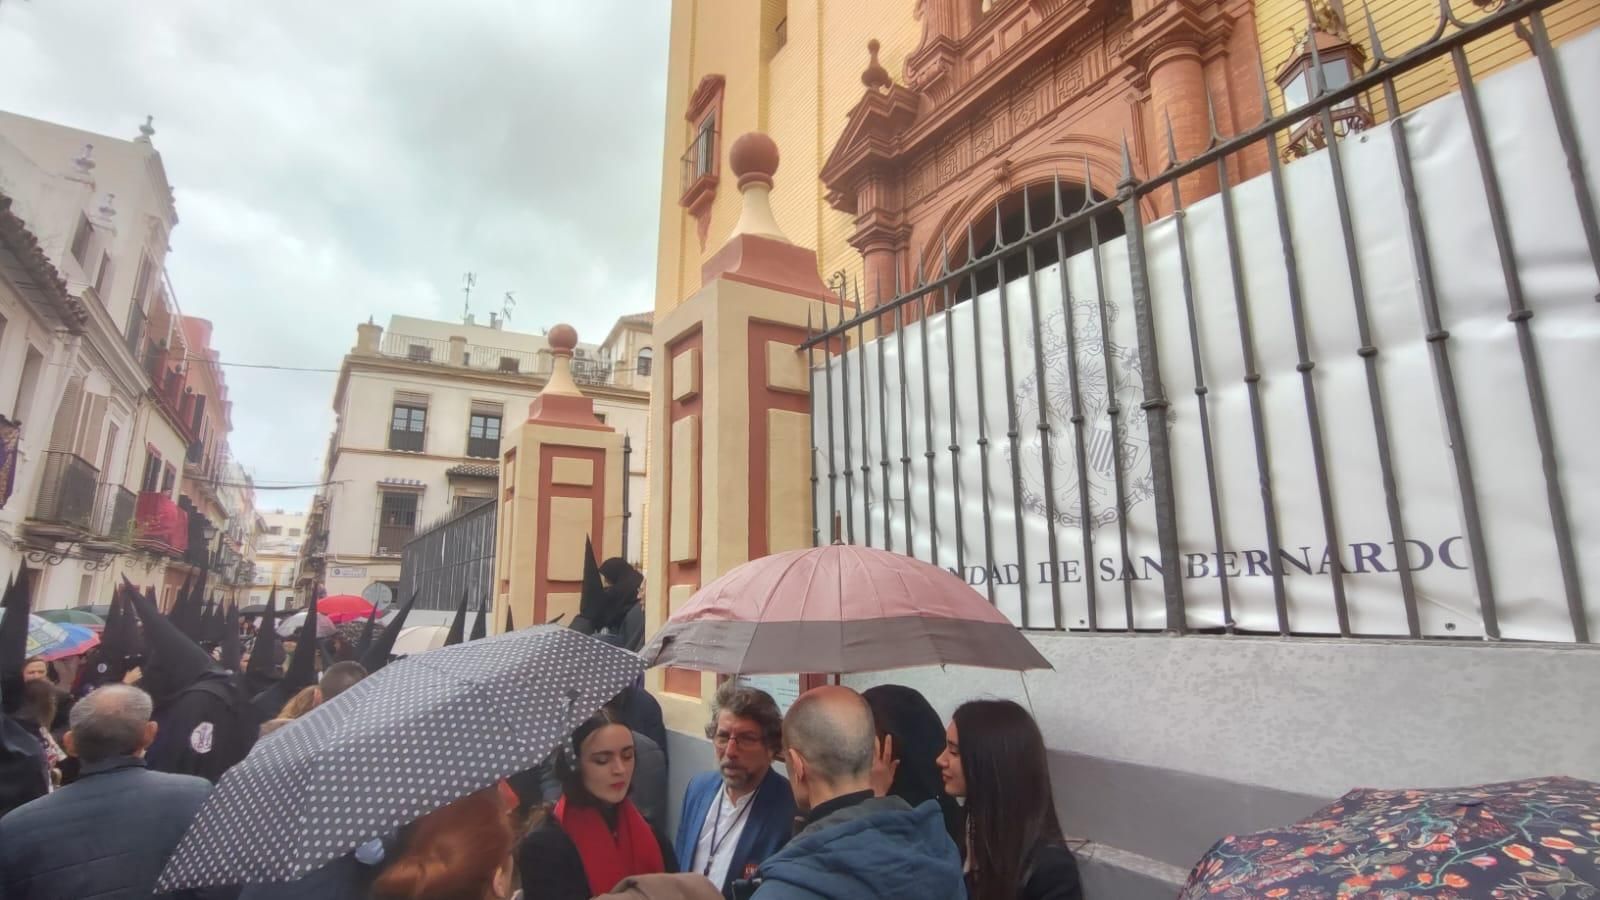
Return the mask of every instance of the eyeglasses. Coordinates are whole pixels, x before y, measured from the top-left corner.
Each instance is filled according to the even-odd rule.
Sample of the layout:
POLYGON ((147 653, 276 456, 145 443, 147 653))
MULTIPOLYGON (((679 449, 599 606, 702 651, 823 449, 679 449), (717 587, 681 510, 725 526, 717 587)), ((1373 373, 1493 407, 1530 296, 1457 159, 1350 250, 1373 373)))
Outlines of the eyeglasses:
POLYGON ((731 743, 741 751, 753 751, 759 749, 764 745, 760 736, 752 734, 745 734, 731 735, 725 732, 717 732, 712 739, 717 749, 724 749, 731 743))

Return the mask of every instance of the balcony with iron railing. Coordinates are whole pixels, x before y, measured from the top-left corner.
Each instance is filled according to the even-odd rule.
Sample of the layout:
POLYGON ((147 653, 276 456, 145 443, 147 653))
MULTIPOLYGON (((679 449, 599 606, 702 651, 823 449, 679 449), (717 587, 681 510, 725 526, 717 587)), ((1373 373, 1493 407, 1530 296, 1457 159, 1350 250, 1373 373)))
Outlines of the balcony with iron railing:
POLYGON ((135 532, 134 519, 137 497, 132 491, 120 485, 102 482, 99 487, 96 503, 95 532, 110 542, 125 546, 131 546, 135 532))
POLYGON ((134 544, 136 548, 180 559, 188 548, 189 538, 188 514, 166 493, 147 491, 138 494, 135 510, 135 522, 137 533, 134 544))
POLYGON ((95 524, 96 497, 99 478, 98 468, 70 451, 48 451, 45 455, 45 463, 33 514, 29 522, 29 530, 42 536, 58 539, 79 539, 93 532, 95 524))
MULTIPOLYGON (((379 341, 379 353, 387 357, 446 366, 459 366, 482 371, 547 379, 553 370, 553 358, 546 352, 473 344, 460 345, 465 349, 460 360, 454 358, 450 340, 386 332, 379 341)), ((572 360, 572 376, 579 384, 603 386, 629 387, 635 385, 635 366, 631 364, 614 364, 609 358, 580 355, 572 360)), ((592 353, 594 348, 587 348, 579 353, 592 353)))

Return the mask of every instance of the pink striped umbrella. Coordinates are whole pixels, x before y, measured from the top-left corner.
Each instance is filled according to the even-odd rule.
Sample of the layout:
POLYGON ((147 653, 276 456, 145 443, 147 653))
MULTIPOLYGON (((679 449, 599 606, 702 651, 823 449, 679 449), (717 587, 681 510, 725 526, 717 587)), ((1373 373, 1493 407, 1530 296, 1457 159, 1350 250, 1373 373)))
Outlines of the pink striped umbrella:
POLYGON ((641 653, 647 663, 729 674, 811 673, 852 673, 931 665, 960 665, 1021 671, 1051 666, 1028 640, 980 594, 944 569, 893 552, 852 545, 836 545, 775 554, 741 565, 698 591, 667 621, 641 653))

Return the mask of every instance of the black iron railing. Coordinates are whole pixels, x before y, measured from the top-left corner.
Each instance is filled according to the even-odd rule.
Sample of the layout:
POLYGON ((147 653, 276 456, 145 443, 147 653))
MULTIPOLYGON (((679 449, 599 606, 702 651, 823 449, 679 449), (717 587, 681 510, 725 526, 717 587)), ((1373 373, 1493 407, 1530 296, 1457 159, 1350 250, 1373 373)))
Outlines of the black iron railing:
POLYGON ((40 522, 68 526, 88 532, 93 528, 99 470, 87 461, 69 451, 48 451, 45 455, 45 463, 33 518, 40 522))
POLYGON ((472 607, 491 605, 494 564, 497 503, 492 502, 484 502, 429 526, 405 544, 402 557, 398 602, 415 594, 418 608, 440 610, 456 609, 463 595, 467 596, 472 607))
MULTIPOLYGON (((1115 196, 1099 198, 1089 166, 1022 189, 1020 201, 933 243, 910 284, 880 285, 869 296, 894 298, 864 310, 859 287, 837 278, 842 315, 815 328, 805 347, 813 367, 813 540, 858 542, 906 552, 963 574, 1025 628, 1359 636, 1593 639, 1570 504, 1552 407, 1576 411, 1569 383, 1553 396, 1543 375, 1550 334, 1535 334, 1534 312, 1593 317, 1594 282, 1570 286, 1555 307, 1546 276, 1537 303, 1524 270, 1532 243, 1559 237, 1572 279, 1600 279, 1600 230, 1588 171, 1597 149, 1582 147, 1563 68, 1542 16, 1562 0, 1514 0, 1471 22, 1445 11, 1427 43, 1391 57, 1367 19, 1372 66, 1334 91, 1317 82, 1309 102, 1276 116, 1262 76, 1263 122, 1234 136, 1213 132, 1205 152, 1180 161, 1167 123, 1167 168, 1138 176, 1125 143, 1115 196), (1491 140, 1493 123, 1466 53, 1476 40, 1523 38, 1536 61, 1518 73, 1521 106, 1538 105, 1549 166, 1570 173, 1571 192, 1516 198, 1518 217, 1508 213, 1506 140, 1491 140), (1491 543, 1477 455, 1522 459, 1543 526, 1497 537, 1550 561, 1547 593, 1519 584, 1518 613, 1542 603, 1543 625, 1504 633, 1500 593, 1518 577, 1496 572, 1509 552, 1491 543), (1453 340, 1450 327, 1481 313, 1446 267, 1464 251, 1438 235, 1462 232, 1464 219, 1492 242, 1463 252, 1498 267, 1500 330, 1453 340), (1448 60, 1460 94, 1417 121, 1401 104, 1397 81, 1448 60), (1497 342, 1513 402, 1464 393, 1462 358, 1481 359, 1484 342, 1497 342), (1471 149, 1440 179, 1436 133, 1419 163, 1413 131, 1438 125, 1448 115, 1471 149), (1341 116, 1371 95, 1381 95, 1385 120, 1357 134, 1341 116), (1527 429, 1493 436, 1512 448, 1485 453, 1485 423, 1514 410, 1527 429), (1359 507, 1384 533, 1351 538, 1346 523, 1359 507), (1474 197, 1448 213, 1419 183, 1474 197), (1462 581, 1458 597, 1419 588, 1442 571, 1462 581), (1287 165, 1284 151, 1312 131, 1320 148, 1287 165), (1560 223, 1536 239, 1513 232, 1533 220, 1560 223), (1439 508, 1456 531, 1423 534, 1416 521, 1440 522, 1439 508), (1358 210, 1357 188, 1396 210, 1358 210), (1169 397, 1162 370, 1193 397, 1169 397), (1262 546, 1230 550, 1247 529, 1262 546), (1246 183, 1239 176, 1248 159, 1263 172, 1246 183), (1405 487, 1442 477, 1426 496, 1405 487), (1387 155, 1360 151, 1370 136, 1387 155), (1349 344, 1329 342, 1338 329, 1349 330, 1349 344), (1422 411, 1439 422, 1399 417, 1422 411), (1289 517, 1298 537, 1284 542, 1289 517)), ((1502 86, 1497 111, 1516 117, 1502 86)))

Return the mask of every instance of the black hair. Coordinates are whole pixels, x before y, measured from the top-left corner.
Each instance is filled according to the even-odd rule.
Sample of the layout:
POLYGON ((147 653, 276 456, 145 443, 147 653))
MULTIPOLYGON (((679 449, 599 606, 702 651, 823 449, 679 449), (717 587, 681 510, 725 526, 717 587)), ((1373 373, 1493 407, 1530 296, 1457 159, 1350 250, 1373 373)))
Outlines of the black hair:
POLYGON ((554 773, 561 786, 563 795, 572 803, 590 806, 602 806, 602 802, 584 787, 579 757, 583 743, 596 731, 609 725, 619 725, 627 727, 615 709, 608 705, 581 724, 574 731, 569 741, 555 754, 554 773))
POLYGON ((890 737, 893 756, 898 762, 890 792, 915 807, 929 800, 937 801, 944 815, 947 829, 958 846, 962 846, 962 814, 959 804, 944 792, 942 779, 937 760, 945 746, 945 725, 927 699, 915 689, 900 685, 880 685, 864 691, 862 696, 872 708, 878 738, 890 737))
POLYGON ((958 708, 953 716, 965 784, 972 879, 971 900, 1015 900, 1021 891, 1034 851, 1043 842, 1065 843, 1055 808, 1043 736, 1031 715, 1017 703, 1004 700, 971 701, 958 708))

